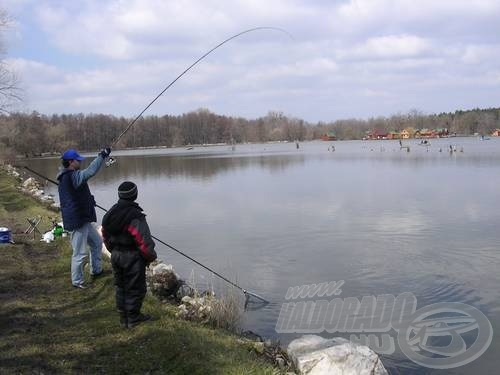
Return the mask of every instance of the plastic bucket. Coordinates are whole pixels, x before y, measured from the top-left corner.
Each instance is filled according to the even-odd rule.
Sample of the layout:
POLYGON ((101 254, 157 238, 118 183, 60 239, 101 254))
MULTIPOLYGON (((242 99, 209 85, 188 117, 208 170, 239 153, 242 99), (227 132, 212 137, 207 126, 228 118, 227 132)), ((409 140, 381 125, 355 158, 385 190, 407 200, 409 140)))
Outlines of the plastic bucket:
POLYGON ((11 238, 11 232, 8 228, 4 227, 0 227, 0 244, 9 243, 11 243, 12 239, 11 238))

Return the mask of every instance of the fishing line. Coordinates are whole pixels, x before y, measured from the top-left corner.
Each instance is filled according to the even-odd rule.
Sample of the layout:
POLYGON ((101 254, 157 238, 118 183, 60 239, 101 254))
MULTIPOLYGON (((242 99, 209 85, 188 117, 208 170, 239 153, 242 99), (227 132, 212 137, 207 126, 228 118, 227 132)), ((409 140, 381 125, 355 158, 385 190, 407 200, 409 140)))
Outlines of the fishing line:
MULTIPOLYGON (((260 296, 241 287, 207 266, 204 265, 190 256, 167 243, 153 235, 151 235, 152 238, 162 244, 168 247, 183 256, 205 269, 217 276, 224 281, 236 288, 242 291, 246 298, 245 305, 249 302, 249 296, 255 297, 261 301, 266 304, 270 302, 260 296)), ((25 169, 34 174, 48 181, 57 186, 60 184, 56 181, 51 179, 26 166, 24 166, 25 169)), ((96 203, 96 207, 106 212, 109 210, 101 206, 96 203)))
POLYGON ((122 133, 111 143, 111 147, 114 147, 119 141, 128 131, 144 113, 154 102, 158 99, 178 80, 192 68, 214 51, 223 45, 232 40, 242 35, 252 32, 260 30, 271 30, 278 31, 284 33, 293 39, 292 35, 285 30, 280 28, 264 26, 265 27, 258 27, 246 30, 236 34, 224 40, 204 54, 194 62, 188 67, 165 87, 143 110, 131 121, 122 133))
MULTIPOLYGON (((293 39, 292 35, 285 30, 277 27, 264 26, 262 27, 257 27, 242 31, 224 40, 208 51, 200 57, 189 66, 173 80, 139 113, 127 126, 111 144, 110 147, 113 148, 147 110, 173 85, 185 74, 206 57, 219 48, 230 41, 242 35, 260 30, 270 30, 282 32, 293 39)), ((265 303, 270 303, 262 297, 241 287, 227 278, 196 260, 190 256, 179 250, 162 240, 152 235, 152 238, 183 256, 217 276, 224 281, 243 292, 246 298, 245 306, 249 301, 249 296, 252 296, 265 303)), ((46 177, 26 166, 24 166, 25 169, 38 176, 58 186, 58 182, 46 177)), ((106 163, 107 166, 112 165, 115 161, 112 157, 106 163)), ((107 213, 107 209, 97 204, 95 205, 97 207, 107 213)))

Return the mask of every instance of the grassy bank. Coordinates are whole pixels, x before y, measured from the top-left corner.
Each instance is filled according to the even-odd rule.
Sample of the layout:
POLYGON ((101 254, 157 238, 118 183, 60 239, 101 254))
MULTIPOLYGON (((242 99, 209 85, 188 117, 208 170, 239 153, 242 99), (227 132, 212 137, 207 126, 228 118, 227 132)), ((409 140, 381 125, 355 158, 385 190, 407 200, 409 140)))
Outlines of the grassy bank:
MULTIPOLYGON (((271 374, 277 371, 245 346, 237 342, 236 337, 219 330, 214 330, 198 324, 180 320, 175 317, 175 307, 163 305, 151 296, 147 295, 143 310, 153 315, 155 320, 128 330, 121 328, 114 307, 114 288, 111 274, 92 281, 92 288, 85 290, 72 288, 70 280, 70 262, 71 250, 67 239, 63 238, 49 244, 31 240, 25 236, 14 235, 15 245, 0 245, 2 264, 0 271, 0 373, 80 373, 99 374, 103 373, 138 374, 150 373, 199 374, 271 374)), ((26 218, 41 214, 43 230, 50 227, 49 217, 58 216, 31 198, 23 195, 15 189, 16 180, 0 169, 0 226, 7 226, 15 232, 22 232, 27 226, 26 218)), ((109 263, 105 262, 104 269, 110 269, 109 263)))

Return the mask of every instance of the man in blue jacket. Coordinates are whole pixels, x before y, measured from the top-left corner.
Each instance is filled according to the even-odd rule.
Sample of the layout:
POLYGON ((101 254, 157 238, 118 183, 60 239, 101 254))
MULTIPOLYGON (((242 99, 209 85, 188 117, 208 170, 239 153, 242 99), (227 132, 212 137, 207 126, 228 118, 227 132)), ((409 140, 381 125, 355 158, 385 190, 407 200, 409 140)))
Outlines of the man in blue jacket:
POLYGON ((96 203, 90 191, 87 181, 97 173, 111 152, 111 148, 104 148, 86 169, 80 170, 80 162, 86 159, 73 149, 66 150, 61 157, 63 168, 57 176, 59 183, 59 195, 64 228, 71 233, 71 242, 73 250, 71 265, 71 276, 73 287, 85 289, 83 270, 88 254, 86 246, 90 245, 90 259, 91 275, 95 277, 102 274, 101 258, 102 240, 98 232, 91 223, 97 222, 95 207, 96 203))

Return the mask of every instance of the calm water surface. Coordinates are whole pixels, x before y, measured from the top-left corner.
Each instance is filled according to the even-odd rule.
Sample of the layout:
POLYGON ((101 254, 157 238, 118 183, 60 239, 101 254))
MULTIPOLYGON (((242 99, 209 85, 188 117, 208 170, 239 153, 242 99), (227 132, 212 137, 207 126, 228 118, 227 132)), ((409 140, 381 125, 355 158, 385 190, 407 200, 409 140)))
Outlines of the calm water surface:
MULTIPOLYGON (((494 331, 492 344, 484 355, 470 364, 451 370, 431 370, 410 362, 397 350, 395 354, 383 356, 384 364, 394 373, 497 373, 500 366, 500 172, 500 138, 480 142, 477 138, 451 138, 431 141, 430 148, 418 146, 416 140, 409 141, 411 152, 400 151, 398 141, 301 142, 299 150, 294 143, 238 145, 233 152, 228 146, 126 151, 114 153, 118 161, 113 167, 104 169, 90 181, 91 188, 99 204, 109 208, 116 200, 117 185, 125 180, 135 181, 139 188, 139 202, 147 214, 152 231, 155 235, 250 290, 272 301, 266 307, 246 312, 244 326, 266 337, 278 339, 285 344, 297 336, 276 333, 275 326, 287 289, 292 286, 344 279, 341 298, 412 292, 418 299, 418 308, 437 302, 459 302, 472 305, 481 310, 491 321, 494 331), (447 151, 450 144, 456 145, 458 152, 451 154, 447 151), (328 147, 333 144, 336 152, 329 152, 328 147)), ((164 262, 172 263, 184 279, 193 278, 198 285, 212 284, 218 289, 222 283, 168 248, 158 245, 157 249, 164 262)), ((57 159, 33 160, 32 167, 44 174, 53 177, 59 164, 57 159)))

